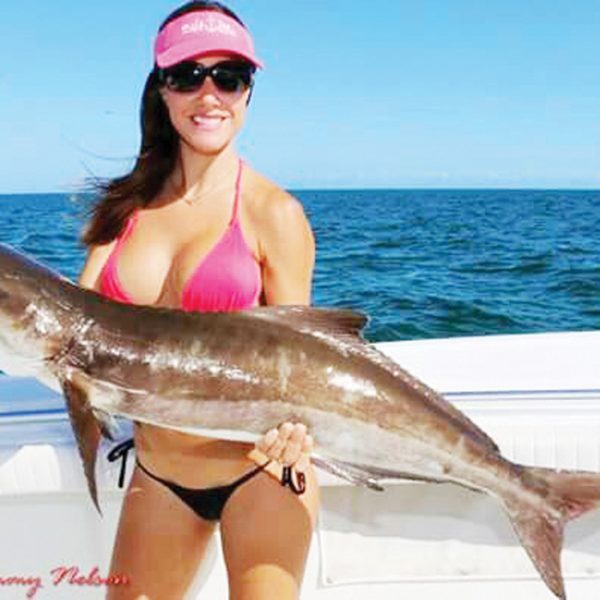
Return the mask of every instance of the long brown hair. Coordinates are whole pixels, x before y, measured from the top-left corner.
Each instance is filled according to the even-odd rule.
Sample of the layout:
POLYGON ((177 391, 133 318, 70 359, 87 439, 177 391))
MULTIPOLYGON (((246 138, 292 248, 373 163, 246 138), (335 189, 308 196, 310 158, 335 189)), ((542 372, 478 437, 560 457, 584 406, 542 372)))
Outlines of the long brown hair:
MULTIPOLYGON (((179 137, 172 125, 165 105, 161 96, 156 66, 148 76, 143 90, 140 113, 141 139, 140 149, 133 169, 126 175, 109 180, 97 182, 93 184, 99 194, 100 198, 91 211, 89 221, 81 237, 81 241, 88 246, 108 243, 120 234, 128 218, 136 208, 146 206, 161 190, 167 178, 172 172, 175 166, 179 145, 179 137)), ((186 13, 202 10, 211 10, 228 15, 245 27, 242 21, 228 8, 219 2, 206 0, 193 0, 173 11, 158 28, 160 32, 169 22, 186 13)))

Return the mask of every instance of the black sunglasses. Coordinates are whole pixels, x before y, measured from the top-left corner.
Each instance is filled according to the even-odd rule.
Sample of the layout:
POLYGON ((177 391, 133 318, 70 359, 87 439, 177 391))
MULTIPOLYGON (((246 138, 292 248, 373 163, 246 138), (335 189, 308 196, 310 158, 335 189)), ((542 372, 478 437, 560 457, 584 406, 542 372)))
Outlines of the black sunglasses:
POLYGON ((250 63, 239 60, 225 60, 208 67, 194 61, 185 61, 164 69, 158 69, 159 84, 166 86, 169 90, 177 92, 194 92, 201 88, 207 76, 211 78, 218 90, 228 93, 238 93, 244 91, 252 86, 255 66, 250 63))

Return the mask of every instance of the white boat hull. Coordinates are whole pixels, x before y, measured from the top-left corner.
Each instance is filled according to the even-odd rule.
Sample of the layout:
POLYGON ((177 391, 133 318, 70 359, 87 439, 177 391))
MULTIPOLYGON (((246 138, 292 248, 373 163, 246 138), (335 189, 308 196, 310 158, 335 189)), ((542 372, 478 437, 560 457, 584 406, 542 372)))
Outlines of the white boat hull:
MULTIPOLYGON (((305 600, 388 598, 503 600, 507 597, 546 600, 554 598, 541 581, 515 537, 499 506, 490 498, 454 486, 411 483, 392 485, 383 493, 354 488, 330 476, 322 476, 323 516, 311 549, 301 597, 305 600)), ((96 568, 98 577, 109 577, 109 562, 123 492, 116 487, 120 465, 106 461, 106 446, 98 467, 103 519, 98 516, 89 498, 60 398, 28 381, 3 377, 0 388, 0 598, 26 598, 27 591, 41 584, 33 598, 63 600, 104 598, 106 587, 88 576, 96 568), (73 583, 68 574, 55 586, 59 568, 72 568, 73 583), (51 407, 40 413, 39 404, 51 407)), ((600 333, 570 333, 385 343, 378 345, 407 369, 440 391, 486 430, 498 442, 505 456, 521 463, 560 468, 576 468, 600 472, 600 333)), ((600 510, 568 525, 562 563, 569 600, 600 598, 600 510)), ((227 597, 226 575, 217 537, 187 599, 227 597)), ((129 457, 128 477, 134 461, 129 457)))

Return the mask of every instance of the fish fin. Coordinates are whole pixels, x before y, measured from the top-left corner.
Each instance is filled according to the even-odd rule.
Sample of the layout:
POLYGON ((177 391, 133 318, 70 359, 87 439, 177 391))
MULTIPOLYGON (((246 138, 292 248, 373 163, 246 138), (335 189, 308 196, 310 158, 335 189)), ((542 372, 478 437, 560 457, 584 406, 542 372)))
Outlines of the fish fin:
POLYGON ((366 470, 351 464, 336 460, 317 456, 313 454, 310 461, 317 467, 329 473, 346 480, 356 485, 360 485, 378 491, 383 491, 384 489, 372 475, 366 470))
POLYGON ((119 434, 120 429, 114 417, 105 411, 94 407, 92 410, 103 437, 111 441, 115 441, 119 434))
POLYGON ((431 483, 448 483, 448 481, 401 471, 370 466, 362 465, 354 463, 344 463, 344 464, 369 474, 372 477, 377 480, 386 479, 394 480, 393 479, 416 481, 431 483))
POLYGON ((600 474, 574 471, 566 471, 529 467, 519 467, 523 470, 521 476, 524 482, 539 489, 546 501, 546 508, 525 506, 516 499, 503 501, 515 530, 524 547, 545 583, 558 598, 566 599, 561 569, 560 556, 562 548, 564 527, 567 522, 595 508, 600 506, 600 474))
POLYGON ((361 312, 349 309, 327 308, 319 308, 301 305, 289 305, 287 306, 279 306, 259 307, 248 310, 251 314, 272 322, 277 322, 292 328, 300 330, 304 333, 316 335, 323 334, 364 342, 361 333, 368 321, 368 316, 361 312))
POLYGON ((329 471, 335 475, 339 473, 339 476, 347 479, 341 472, 355 473, 362 477, 374 482, 377 487, 373 489, 383 490, 379 481, 383 479, 400 479, 410 481, 422 481, 426 483, 448 483, 448 481, 443 479, 436 479, 433 477, 428 477, 394 469, 385 469, 378 467, 356 463, 347 462, 342 460, 336 460, 329 458, 325 459, 321 458, 320 461, 329 463, 338 471, 334 473, 333 469, 328 469, 320 464, 315 463, 315 465, 329 471))
POLYGON ((427 482, 430 483, 447 483, 447 481, 436 479, 395 470, 381 468, 316 456, 312 455, 311 460, 315 466, 334 475, 346 480, 356 485, 360 485, 366 487, 379 491, 385 491, 380 482, 383 479, 396 479, 427 482))
POLYGON ((82 460, 89 492, 98 512, 102 515, 98 499, 95 469, 97 451, 101 436, 101 428, 96 420, 92 407, 89 401, 88 394, 84 386, 80 384, 72 378, 60 381, 65 398, 69 416, 82 460))

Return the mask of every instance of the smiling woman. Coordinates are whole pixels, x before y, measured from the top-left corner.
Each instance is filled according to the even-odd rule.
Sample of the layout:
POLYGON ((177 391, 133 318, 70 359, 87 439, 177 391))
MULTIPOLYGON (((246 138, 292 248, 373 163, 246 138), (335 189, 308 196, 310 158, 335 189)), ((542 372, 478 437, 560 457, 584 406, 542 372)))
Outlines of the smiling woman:
POLYGON ((159 71, 159 78, 162 84, 161 94, 168 111, 171 122, 179 134, 181 140, 197 152, 210 155, 221 153, 243 126, 249 89, 254 69, 253 65, 240 60, 228 60, 226 56, 210 56, 202 59, 202 63, 186 61, 159 71), (204 86, 210 87, 211 93, 218 100, 218 104, 200 104, 197 97, 194 93, 204 86))
MULTIPOLYGON (((90 249, 79 283, 117 301, 201 311, 244 310, 263 304, 309 304, 314 256, 314 237, 299 202, 241 161, 233 144, 244 123, 256 71, 262 65, 255 53, 251 35, 236 15, 218 2, 190 2, 171 14, 159 29, 155 43, 155 63, 145 85, 142 102, 142 144, 132 172, 105 184, 83 239, 90 249)), ((182 598, 191 583, 219 520, 232 599, 297 598, 318 506, 318 489, 309 461, 313 440, 302 423, 286 423, 266 433, 256 446, 189 435, 137 422, 133 431, 138 463, 125 497, 110 570, 126 574, 131 582, 127 589, 114 586, 108 598, 182 598), (271 528, 273 515, 277 515, 279 527, 271 528)))

